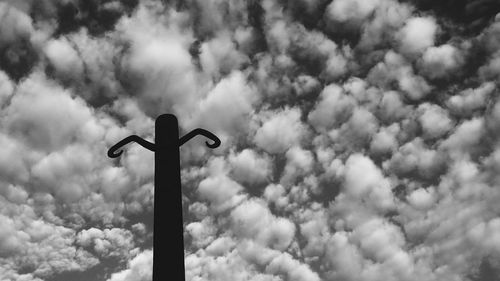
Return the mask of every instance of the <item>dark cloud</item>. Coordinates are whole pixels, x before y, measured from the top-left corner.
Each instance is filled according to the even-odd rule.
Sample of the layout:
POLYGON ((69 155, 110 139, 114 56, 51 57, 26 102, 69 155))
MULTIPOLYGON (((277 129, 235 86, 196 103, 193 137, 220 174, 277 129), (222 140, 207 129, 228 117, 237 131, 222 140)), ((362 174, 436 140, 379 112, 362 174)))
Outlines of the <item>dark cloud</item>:
POLYGON ((453 1, 455 0, 442 1, 420 0, 413 0, 412 3, 416 4, 416 6, 425 11, 430 11, 435 13, 439 16, 442 16, 453 20, 456 24, 460 24, 462 29, 466 30, 468 32, 479 32, 488 25, 491 20, 500 10, 500 5, 497 1, 491 0, 475 0, 471 1, 463 0, 453 1))

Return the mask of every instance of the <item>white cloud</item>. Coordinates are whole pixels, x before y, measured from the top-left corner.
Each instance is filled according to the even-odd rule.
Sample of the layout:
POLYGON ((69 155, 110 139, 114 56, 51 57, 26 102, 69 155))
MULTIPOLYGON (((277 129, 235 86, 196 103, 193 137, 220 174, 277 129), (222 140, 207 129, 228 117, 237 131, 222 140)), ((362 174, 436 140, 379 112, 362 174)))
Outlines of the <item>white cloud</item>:
POLYGON ((374 135, 370 145, 370 150, 375 153, 378 154, 390 153, 396 150, 398 146, 398 142, 396 137, 400 130, 399 124, 394 124, 390 126, 380 129, 379 132, 374 135))
POLYGON ((147 281, 152 279, 153 254, 152 250, 146 250, 139 254, 131 260, 129 261, 127 269, 113 274, 111 276, 107 281, 147 281))
POLYGON ((445 167, 445 155, 440 151, 428 147, 421 138, 417 137, 411 141, 399 147, 398 151, 396 152, 388 163, 392 172, 402 175, 417 175, 424 178, 431 179, 435 177, 441 173, 445 167))
POLYGON ((495 89, 494 83, 488 82, 483 84, 477 88, 469 88, 462 91, 456 95, 451 96, 447 101, 447 105, 451 111, 457 114, 464 116, 469 116, 476 110, 483 109, 486 105, 488 98, 495 89))
POLYGON ((364 20, 371 15, 380 3, 382 1, 376 0, 371 0, 367 1, 357 0, 353 1, 343 0, 333 0, 329 5, 327 9, 327 16, 330 18, 340 22, 351 22, 361 24, 363 20, 364 20))
POLYGON ((83 126, 92 118, 92 112, 81 99, 72 97, 70 93, 55 83, 48 80, 41 75, 35 74, 20 84, 9 106, 5 111, 6 116, 3 121, 12 133, 26 141, 31 146, 48 151, 69 144, 76 135, 78 135, 83 126))
POLYGON ((44 51, 49 60, 56 70, 62 77, 67 76, 70 78, 77 78, 83 75, 83 63, 79 56, 77 52, 70 44, 66 38, 62 37, 61 39, 49 41, 46 46, 44 51))
POLYGON ((283 153, 289 148, 300 143, 306 133, 306 129, 300 120, 301 114, 299 109, 295 108, 287 108, 277 112, 265 119, 261 127, 256 132, 254 140, 258 147, 270 153, 283 153))
POLYGON ((154 142, 154 118, 161 113, 177 114, 181 135, 200 126, 220 136, 222 147, 208 151, 201 136, 180 148, 186 244, 186 280, 300 281, 321 280, 371 281, 462 280, 484 274, 481 264, 488 261, 493 272, 498 271, 499 245, 498 197, 500 151, 497 146, 500 112, 495 85, 499 72, 499 22, 483 18, 472 25, 455 26, 453 17, 443 18, 444 11, 423 11, 412 3, 393 0, 340 0, 328 1, 304 0, 286 4, 281 1, 186 1, 175 4, 154 0, 134 1, 115 1, 88 6, 72 1, 5 1, 0 5, 0 279, 23 281, 53 280, 77 272, 92 281, 106 275, 109 281, 151 280, 153 250, 149 249, 152 235, 149 222, 138 219, 152 216, 154 193, 154 153, 132 143, 118 160, 107 159, 106 148, 132 133, 154 142), (120 268, 111 268, 109 260, 120 262, 120 268), (75 16, 64 17, 74 7, 75 16))
POLYGON ((300 178, 312 172, 314 161, 313 155, 310 151, 302 149, 299 147, 292 147, 285 153, 287 160, 280 182, 280 183, 286 185, 294 182, 298 178, 300 178))
POLYGON ((5 72, 1 71, 0 72, 0 108, 2 108, 5 106, 12 95, 14 91, 14 85, 5 72))
POLYGON ((394 199, 391 190, 392 188, 390 182, 383 175, 379 169, 375 165, 370 158, 359 154, 355 154, 350 156, 346 163, 345 172, 345 183, 344 187, 346 194, 360 199, 364 198, 381 210, 386 210, 394 207, 394 199))
POLYGON ((290 245, 295 234, 295 225, 287 219, 276 217, 272 214, 263 201, 259 200, 250 200, 243 203, 231 212, 231 220, 233 230, 237 236, 245 238, 252 238, 264 246, 283 251, 290 245))
POLYGON ((484 133, 484 120, 481 118, 475 118, 470 120, 466 120, 459 124, 451 135, 443 142, 442 146, 451 149, 453 152, 462 154, 463 153, 468 153, 475 146, 479 144, 480 140, 484 133))
POLYGON ((242 64, 248 62, 248 58, 243 54, 237 50, 233 38, 231 38, 229 33, 220 33, 209 41, 202 44, 200 48, 200 60, 203 70, 217 77, 221 74, 227 73, 240 68, 242 64))
POLYGON ((2 2, 0 5, 0 42, 0 46, 14 42, 21 39, 29 39, 34 30, 32 23, 32 19, 26 14, 8 3, 2 2))
POLYGON ((320 279, 318 275, 310 269, 308 265, 301 264, 296 260, 293 259, 290 254, 284 253, 272 260, 270 264, 266 267, 266 271, 276 274, 284 274, 288 280, 295 281, 304 281, 308 280, 313 281, 319 281, 320 279))
POLYGON ((435 37, 438 30, 437 24, 434 18, 428 17, 414 17, 407 20, 405 24, 401 29, 398 34, 398 38, 400 42, 401 51, 404 53, 411 54, 420 53, 424 51, 429 47, 433 46, 435 41, 435 37))
POLYGON ((83 247, 90 248, 102 257, 117 257, 123 259, 127 259, 138 250, 134 249, 133 234, 127 230, 118 228, 106 229, 102 230, 95 228, 80 231, 76 238, 76 242, 83 247))
POLYGON ((261 155, 257 154, 254 150, 250 149, 245 149, 237 154, 231 154, 228 159, 232 170, 231 175, 238 181, 251 184, 265 182, 269 180, 272 170, 271 159, 265 155, 261 155))
POLYGON ((424 73, 431 78, 437 78, 448 77, 454 75, 458 70, 462 63, 462 55, 459 50, 453 46, 445 44, 437 47, 431 47, 427 49, 424 53, 422 57, 422 69, 424 73))
POLYGON ((311 111, 308 116, 308 121, 318 130, 327 130, 332 128, 332 126, 337 125, 337 126, 347 119, 351 114, 355 104, 353 100, 343 92, 343 89, 339 86, 335 84, 331 84, 322 89, 320 96, 320 98, 314 110, 311 111))
POLYGON ((433 138, 437 138, 441 137, 454 127, 453 120, 449 116, 448 112, 442 108, 438 106, 425 103, 421 104, 417 110, 423 113, 419 116, 419 120, 423 130, 424 137, 433 138))
POLYGON ((198 115, 194 124, 214 130, 226 139, 226 144, 230 136, 245 133, 245 129, 249 124, 248 120, 253 110, 253 106, 258 102, 259 97, 253 86, 247 82, 245 75, 239 71, 235 71, 230 74, 219 81, 215 86, 208 94, 206 98, 199 101, 198 115))
POLYGON ((227 176, 228 170, 223 166, 221 171, 219 167, 215 167, 213 166, 226 165, 221 158, 212 160, 211 164, 214 170, 213 174, 201 181, 198 186, 197 193, 200 197, 200 198, 209 202, 212 209, 216 212, 221 212, 232 208, 241 202, 246 196, 240 193, 244 188, 239 184, 227 176))
POLYGON ((371 69, 367 79, 374 84, 391 89, 391 84, 397 83, 398 89, 404 92, 412 100, 419 100, 428 95, 432 88, 423 77, 416 75, 412 67, 404 57, 390 49, 385 55, 383 62, 380 62, 371 69))
POLYGON ((427 209, 433 205, 436 199, 436 195, 433 189, 426 189, 420 188, 416 190, 415 190, 410 194, 408 196, 408 202, 413 206, 416 208, 427 209))

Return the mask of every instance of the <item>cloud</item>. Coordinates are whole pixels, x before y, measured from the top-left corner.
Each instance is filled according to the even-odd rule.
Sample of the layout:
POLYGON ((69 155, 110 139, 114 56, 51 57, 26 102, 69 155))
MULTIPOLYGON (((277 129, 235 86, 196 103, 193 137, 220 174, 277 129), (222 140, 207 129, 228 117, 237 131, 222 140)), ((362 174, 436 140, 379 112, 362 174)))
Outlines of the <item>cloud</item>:
POLYGON ((399 124, 394 124, 388 127, 380 128, 379 132, 374 135, 372 140, 370 144, 370 150, 376 154, 381 154, 390 153, 397 149, 398 145, 398 141, 396 137, 400 130, 399 124))
POLYGON ((394 205, 393 196, 391 190, 391 185, 389 181, 385 179, 381 172, 369 158, 358 154, 350 156, 346 162, 345 173, 345 193, 359 199, 364 198, 382 210, 386 210, 392 208, 394 205))
POLYGON ((229 209, 235 206, 241 202, 246 195, 240 193, 244 188, 239 184, 227 176, 228 171, 222 158, 212 160, 214 161, 210 163, 212 166, 212 175, 202 180, 198 186, 197 192, 201 199, 208 201, 212 209, 216 212, 221 212, 229 209))
POLYGON ((5 111, 6 117, 3 121, 11 133, 19 137, 31 146, 42 150, 49 151, 53 150, 57 147, 63 146, 69 144, 72 139, 92 116, 91 110, 85 104, 81 99, 74 98, 64 89, 56 84, 46 80, 45 76, 39 75, 36 75, 26 80, 17 88, 15 96, 12 99, 9 106, 5 111))
POLYGON ((134 249, 133 235, 130 231, 118 228, 100 230, 96 228, 91 228, 83 231, 77 234, 76 242, 83 247, 89 247, 98 255, 102 257, 112 257, 127 258, 134 253, 138 249, 134 249))
POLYGON ((288 247, 294 237, 295 229, 295 225, 286 219, 274 217, 262 200, 252 200, 243 203, 236 208, 231 213, 231 221, 233 226, 233 230, 237 237, 253 238, 256 241, 264 246, 267 246, 273 249, 284 250, 288 247))
POLYGON ((151 280, 152 276, 153 257, 153 253, 151 250, 147 250, 134 257, 128 264, 128 268, 120 272, 112 274, 111 278, 107 279, 109 281, 142 281, 151 280))
POLYGON ((318 130, 325 130, 331 129, 333 125, 338 125, 345 121, 351 114, 355 104, 351 97, 345 94, 340 86, 333 84, 324 88, 321 93, 319 101, 314 110, 310 111, 308 118, 310 123, 318 130))
POLYGON ((432 138, 436 138, 441 137, 449 131, 453 126, 453 121, 448 115, 447 111, 443 109, 438 106, 426 104, 421 104, 417 110, 421 110, 423 115, 420 115, 419 120, 423 130, 424 137, 432 138))
POLYGON ((422 68, 424 73, 430 78, 439 78, 448 77, 454 74, 460 67, 463 62, 462 55, 458 49, 451 45, 446 44, 441 46, 435 47, 431 47, 426 50, 422 56, 422 68))
POLYGON ((14 7, 13 7, 6 3, 0 3, 0 12, 1 24, 2 28, 0 28, 0 46, 4 46, 6 45, 22 39, 29 39, 34 29, 32 25, 32 19, 26 14, 14 7))
POLYGON ((447 104, 450 110, 454 113, 463 116, 469 116, 475 111, 484 108, 486 105, 487 99, 494 89, 494 86, 492 82, 486 82, 479 87, 474 89, 471 88, 465 89, 458 94, 452 96, 448 99, 447 104))
POLYGON ((9 100, 12 95, 14 90, 14 86, 12 82, 6 74, 5 72, 1 71, 0 74, 0 85, 2 85, 0 89, 0 107, 3 108, 5 104, 6 105, 8 100, 9 100))
POLYGON ((237 136, 237 134, 244 134, 249 124, 248 119, 251 116, 254 105, 259 102, 259 97, 253 86, 247 82, 244 74, 240 72, 233 72, 224 78, 208 93, 207 97, 199 102, 198 115, 196 119, 195 124, 215 130, 229 141, 229 136, 237 136), (220 114, 213 115, 214 112, 220 112, 220 114))
POLYGON ((487 272, 499 273, 498 174, 500 155, 498 148, 500 105, 495 94, 499 71, 499 26, 493 2, 448 4, 389 0, 265 1, 8 1, 0 2, 0 279, 21 281, 88 280, 150 280, 152 267, 152 226, 154 191, 154 153, 136 144, 127 145, 119 159, 108 159, 106 149, 132 133, 154 142, 154 120, 161 113, 173 113, 178 117, 180 135, 199 127, 212 131, 222 140, 222 147, 208 150, 201 136, 180 147, 185 249, 186 280, 250 280, 254 281, 305 280, 407 281, 422 280, 494 280, 487 272))
POLYGON ((83 63, 77 52, 69 43, 65 38, 60 38, 62 39, 50 41, 45 48, 45 52, 47 57, 58 73, 63 76, 67 76, 71 78, 76 78, 83 75, 83 63))
POLYGON ((257 131, 255 135, 254 140, 258 147, 270 153, 282 153, 292 146, 299 144, 306 133, 306 129, 300 120, 300 110, 296 108, 287 108, 276 112, 269 117, 265 119, 261 127, 257 131))
POLYGON ((416 100, 420 100, 430 93, 432 86, 428 84, 424 78, 416 74, 413 68, 408 63, 403 56, 391 50, 385 54, 384 61, 380 62, 371 69, 367 79, 374 84, 379 85, 383 87, 387 87, 391 84, 397 83, 398 89, 404 92, 409 99, 416 100))
POLYGON ((229 162, 232 168, 232 176, 237 180, 246 183, 252 184, 265 182, 269 180, 272 170, 271 162, 270 158, 266 155, 261 155, 257 154, 254 150, 249 149, 245 149, 237 154, 233 154, 229 156, 229 162))
POLYGON ((364 1, 356 1, 336 0, 331 2, 328 7, 327 13, 328 17, 334 20, 341 22, 350 22, 354 24, 361 24, 365 19, 371 15, 380 3, 381 1, 376 0, 364 1))
POLYGON ((400 47, 402 52, 408 54, 413 54, 420 53, 424 51, 429 47, 434 46, 435 38, 438 28, 434 19, 429 17, 414 17, 407 20, 405 24, 401 29, 398 34, 400 42, 400 47))

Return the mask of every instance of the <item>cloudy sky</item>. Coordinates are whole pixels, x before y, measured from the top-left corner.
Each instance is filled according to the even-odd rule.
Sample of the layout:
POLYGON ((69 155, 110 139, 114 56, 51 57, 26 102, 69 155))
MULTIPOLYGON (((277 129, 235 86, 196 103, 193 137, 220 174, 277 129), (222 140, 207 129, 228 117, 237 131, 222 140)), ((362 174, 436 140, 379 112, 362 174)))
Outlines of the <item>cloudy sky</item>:
POLYGON ((181 135, 199 126, 214 132, 223 142, 216 150, 207 149, 201 136, 181 148, 186 281, 418 281, 495 281, 500 273, 500 102, 497 86, 500 75, 500 6, 496 1, 368 0, 189 0, 183 1, 123 0, 0 0, 0 281, 151 281, 154 154, 138 145, 130 145, 119 159, 109 159, 105 151, 119 140, 133 133, 154 141, 154 119, 161 113, 173 113, 179 118, 181 135))

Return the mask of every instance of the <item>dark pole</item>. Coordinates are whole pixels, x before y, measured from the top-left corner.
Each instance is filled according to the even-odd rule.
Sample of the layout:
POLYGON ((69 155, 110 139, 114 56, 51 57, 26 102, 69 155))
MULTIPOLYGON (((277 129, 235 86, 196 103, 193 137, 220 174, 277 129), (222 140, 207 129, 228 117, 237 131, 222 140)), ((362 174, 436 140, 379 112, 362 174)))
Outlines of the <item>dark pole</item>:
POLYGON ((173 115, 165 114, 158 117, 155 124, 155 175, 154 179, 155 183, 154 194, 154 248, 153 281, 180 280, 184 281, 184 255, 183 232, 182 199, 179 158, 179 132, 177 118, 173 115))
POLYGON ((154 245, 153 258, 153 281, 163 281, 167 280, 184 281, 185 277, 183 231, 182 198, 180 171, 179 147, 197 135, 202 135, 212 140, 213 144, 206 142, 207 147, 214 148, 220 146, 220 140, 213 134, 203 129, 196 129, 179 139, 178 120, 173 114, 162 114, 155 121, 155 144, 151 143, 135 135, 129 136, 116 144, 108 150, 108 156, 112 158, 118 157, 122 154, 121 147, 131 142, 135 142, 150 150, 155 152, 154 225, 153 241, 154 245))

